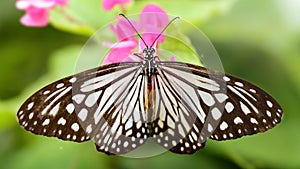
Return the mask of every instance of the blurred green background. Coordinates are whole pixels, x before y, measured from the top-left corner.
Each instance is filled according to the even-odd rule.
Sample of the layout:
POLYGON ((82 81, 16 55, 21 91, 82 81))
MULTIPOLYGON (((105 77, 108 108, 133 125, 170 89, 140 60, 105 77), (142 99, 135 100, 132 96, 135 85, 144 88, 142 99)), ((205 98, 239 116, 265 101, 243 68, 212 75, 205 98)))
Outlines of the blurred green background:
MULTIPOLYGON (((170 168, 174 169, 187 168, 300 168, 300 115, 299 110, 300 86, 300 0, 245 0, 195 1, 189 0, 172 2, 168 1, 153 1, 162 6, 169 14, 179 16, 194 24, 206 34, 213 43, 219 54, 226 72, 256 84, 270 93, 281 105, 285 113, 283 121, 271 131, 230 141, 218 142, 209 140, 205 148, 192 155, 179 155, 168 152, 158 156, 144 159, 133 159, 115 156, 110 156, 97 152, 92 141, 80 144, 34 135, 20 127, 16 119, 16 113, 22 102, 34 92, 48 83, 68 75, 72 74, 80 48, 93 30, 113 20, 115 15, 119 13, 118 8, 110 12, 103 12, 100 0, 70 0, 70 4, 76 12, 76 16, 84 21, 87 27, 76 27, 59 18, 59 14, 53 13, 51 17, 52 26, 44 28, 28 28, 21 25, 18 20, 24 13, 15 9, 15 1, 0 1, 0 135, 0 168, 7 169, 35 169, 39 168, 50 169, 69 169, 92 168, 110 169, 170 168)), ((138 13, 149 1, 136 1, 128 6, 128 14, 138 13)))

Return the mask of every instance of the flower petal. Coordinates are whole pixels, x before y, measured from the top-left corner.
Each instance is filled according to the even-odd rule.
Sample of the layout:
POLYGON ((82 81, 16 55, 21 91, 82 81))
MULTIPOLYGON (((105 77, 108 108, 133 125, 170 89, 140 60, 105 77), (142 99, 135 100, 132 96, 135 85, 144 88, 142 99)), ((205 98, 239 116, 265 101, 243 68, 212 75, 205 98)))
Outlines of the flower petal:
POLYGON ((48 10, 44 9, 37 8, 31 7, 26 10, 27 13, 20 19, 22 20, 20 20, 23 25, 28 26, 38 27, 42 27, 47 25, 49 21, 49 14, 48 10))
MULTIPOLYGON (((115 26, 111 24, 110 27, 111 31, 115 33, 119 41, 123 41, 130 40, 135 41, 135 36, 136 32, 135 31, 132 27, 128 22, 128 21, 123 18, 118 18, 118 21, 115 26)), ((139 30, 138 22, 131 20, 130 21, 137 30, 139 30)))
POLYGON ((112 9, 115 5, 122 5, 128 3, 132 2, 130 1, 132 0, 103 0, 102 3, 102 8, 103 6, 104 10, 108 10, 107 11, 112 9))
POLYGON ((123 41, 118 43, 105 42, 101 43, 103 44, 103 46, 110 48, 129 48, 127 47, 131 48, 135 48, 137 44, 136 43, 135 41, 130 41, 131 40, 127 41, 123 41))
POLYGON ((106 46, 109 45, 113 45, 111 50, 105 58, 103 64, 107 64, 119 62, 129 61, 133 61, 130 57, 131 53, 132 55, 132 51, 136 46, 136 42, 132 41, 125 41, 117 44, 107 43, 107 41, 104 45, 106 46))
POLYGON ((152 4, 148 4, 150 5, 145 6, 142 11, 140 15, 140 21, 143 27, 148 28, 150 28, 150 30, 146 30, 151 32, 151 27, 149 27, 149 25, 152 25, 152 27, 163 28, 167 25, 169 21, 167 13, 160 7, 158 5, 152 4))
POLYGON ((68 1, 69 0, 54 0, 57 5, 67 5, 68 1))

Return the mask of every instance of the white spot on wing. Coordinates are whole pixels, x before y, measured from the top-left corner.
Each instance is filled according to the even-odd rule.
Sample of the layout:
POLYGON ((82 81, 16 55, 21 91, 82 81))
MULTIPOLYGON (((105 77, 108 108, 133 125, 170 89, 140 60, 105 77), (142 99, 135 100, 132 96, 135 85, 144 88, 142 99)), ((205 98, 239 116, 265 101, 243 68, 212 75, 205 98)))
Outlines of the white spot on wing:
POLYGON ((224 121, 223 121, 220 126, 220 129, 223 130, 224 130, 228 128, 228 124, 224 121))
POLYGON ((208 127, 208 132, 210 132, 210 134, 213 130, 213 128, 211 124, 209 122, 208 127))
POLYGON ((228 82, 229 80, 230 82, 230 78, 226 76, 224 76, 223 79, 224 80, 228 82))
POLYGON ((226 111, 229 113, 233 111, 234 107, 232 103, 231 102, 227 102, 225 106, 226 111))
POLYGON ((57 124, 60 125, 65 125, 66 124, 66 120, 62 117, 58 120, 57 124))
POLYGON ((78 114, 78 117, 83 121, 85 121, 88 113, 87 109, 83 108, 83 110, 82 108, 78 114))
POLYGON ((267 116, 271 117, 271 113, 268 109, 267 112, 266 110, 267 116))
POLYGON ((76 77, 72 77, 69 81, 69 82, 73 83, 78 79, 76 77))
POLYGON ((46 95, 50 93, 50 90, 47 90, 43 92, 43 95, 46 95))
POLYGON ((219 109, 215 107, 216 108, 214 108, 211 110, 212 116, 215 120, 218 120, 221 116, 222 114, 219 109))
POLYGON ((73 113, 73 112, 75 108, 73 103, 69 103, 66 107, 66 111, 67 110, 69 114, 73 113))
POLYGON ((266 119, 261 120, 264 122, 262 123, 266 123, 267 122, 266 119))
POLYGON ((215 94, 215 96, 219 103, 223 103, 228 97, 226 94, 222 93, 219 93, 215 94))
POLYGON ((123 145, 125 148, 129 145, 128 141, 125 141, 123 144, 123 145))
POLYGON ((57 104, 50 110, 49 115, 56 116, 56 114, 57 114, 59 110, 60 102, 57 104))
POLYGON ((85 101, 85 105, 89 107, 92 107, 94 104, 95 106, 95 104, 98 100, 101 93, 101 91, 97 91, 99 92, 93 92, 92 94, 88 95, 85 101))
POLYGON ((27 105, 27 110, 33 109, 32 108, 34 104, 34 102, 32 102, 27 105))
POLYGON ((244 86, 243 83, 239 82, 235 82, 235 85, 242 87, 244 86))
POLYGON ((235 125, 236 124, 243 123, 242 119, 240 117, 236 117, 234 120, 235 125))
POLYGON ((19 116, 23 114, 24 112, 21 110, 18 114, 19 116))
POLYGON ((73 96, 72 99, 74 101, 78 104, 82 103, 82 102, 85 97, 85 95, 83 94, 77 94, 73 96))
POLYGON ((241 108, 245 115, 250 114, 248 113, 252 113, 251 112, 247 106, 240 101, 241 108))
POLYGON ((258 122, 255 118, 251 118, 250 121, 250 122, 254 124, 258 124, 258 122))
POLYGON ((50 123, 50 119, 45 119, 42 124, 42 126, 45 126, 49 124, 50 123))
POLYGON ((29 119, 32 119, 34 115, 34 112, 31 112, 29 115, 29 119))
POLYGON ((211 94, 201 91, 199 91, 199 93, 204 103, 208 106, 212 106, 215 102, 211 94))
POLYGON ((80 128, 79 127, 78 123, 73 123, 71 127, 73 131, 74 130, 75 132, 79 131, 80 128))
POLYGON ((272 101, 271 103, 268 99, 266 102, 269 107, 272 108, 273 106, 272 101))
POLYGON ((56 85, 56 88, 60 88, 64 86, 64 84, 62 83, 60 83, 56 85))
POLYGON ((87 126, 86 131, 89 135, 92 131, 92 125, 91 124, 87 126))

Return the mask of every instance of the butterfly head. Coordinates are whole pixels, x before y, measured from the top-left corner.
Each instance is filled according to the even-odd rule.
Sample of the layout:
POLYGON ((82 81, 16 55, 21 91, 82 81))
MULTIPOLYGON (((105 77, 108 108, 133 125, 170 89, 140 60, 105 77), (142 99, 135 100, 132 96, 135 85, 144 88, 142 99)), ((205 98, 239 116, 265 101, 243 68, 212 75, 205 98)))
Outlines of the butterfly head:
POLYGON ((143 52, 145 59, 149 60, 150 59, 154 58, 155 49, 151 47, 149 47, 147 46, 143 51, 143 52))

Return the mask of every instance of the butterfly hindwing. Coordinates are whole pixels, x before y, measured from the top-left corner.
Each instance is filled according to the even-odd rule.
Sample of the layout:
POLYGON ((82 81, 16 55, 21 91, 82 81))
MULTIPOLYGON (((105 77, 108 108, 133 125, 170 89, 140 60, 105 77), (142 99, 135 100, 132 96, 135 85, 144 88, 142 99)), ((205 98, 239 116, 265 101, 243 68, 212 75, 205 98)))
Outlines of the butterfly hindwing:
POLYGON ((194 100, 192 95, 190 95, 191 90, 195 90, 190 86, 184 86, 179 79, 172 77, 169 72, 162 68, 158 67, 158 72, 154 81, 155 94, 156 98, 154 111, 153 113, 156 120, 153 123, 153 136, 158 144, 171 151, 177 153, 186 153, 190 154, 195 152, 201 148, 204 147, 206 139, 205 136, 201 136, 200 132, 203 127, 203 123, 199 122, 201 118, 204 118, 205 114, 201 114, 200 110, 197 108, 198 104, 196 100, 194 100), (198 114, 193 112, 197 111, 198 114))

